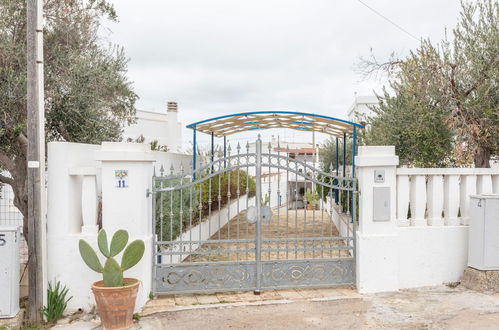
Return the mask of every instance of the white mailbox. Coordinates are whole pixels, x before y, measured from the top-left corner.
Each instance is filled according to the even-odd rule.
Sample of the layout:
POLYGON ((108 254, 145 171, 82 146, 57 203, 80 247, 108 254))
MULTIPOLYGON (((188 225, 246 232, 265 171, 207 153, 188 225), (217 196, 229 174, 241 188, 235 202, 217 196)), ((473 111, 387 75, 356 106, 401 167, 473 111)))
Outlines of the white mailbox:
POLYGON ((20 234, 19 227, 0 227, 0 318, 7 318, 16 316, 19 311, 19 273, 20 269, 19 250, 19 246, 20 234))
POLYGON ((470 214, 469 237, 468 260, 468 266, 481 270, 499 270, 499 194, 481 194, 483 195, 470 196, 470 214))

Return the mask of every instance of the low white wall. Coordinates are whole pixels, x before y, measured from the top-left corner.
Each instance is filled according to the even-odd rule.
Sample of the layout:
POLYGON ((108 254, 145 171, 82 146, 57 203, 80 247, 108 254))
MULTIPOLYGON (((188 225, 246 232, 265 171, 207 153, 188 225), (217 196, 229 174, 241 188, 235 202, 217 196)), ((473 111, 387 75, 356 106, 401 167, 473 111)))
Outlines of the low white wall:
POLYGON ((397 241, 398 259, 398 286, 400 289, 439 285, 445 283, 455 282, 459 281, 467 264, 468 254, 468 226, 438 226, 433 227, 398 227, 398 237, 397 241))

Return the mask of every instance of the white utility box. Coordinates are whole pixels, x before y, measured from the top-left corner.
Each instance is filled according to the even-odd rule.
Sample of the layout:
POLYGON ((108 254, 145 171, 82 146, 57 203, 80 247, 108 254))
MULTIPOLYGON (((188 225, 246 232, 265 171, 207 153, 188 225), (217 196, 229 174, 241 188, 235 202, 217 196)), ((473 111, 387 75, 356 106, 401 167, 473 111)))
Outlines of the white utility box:
POLYGON ((19 274, 20 270, 19 249, 20 234, 19 227, 0 227, 0 318, 4 318, 15 317, 19 311, 19 274))
POLYGON ((479 195, 470 196, 470 215, 469 236, 468 259, 468 266, 481 270, 499 270, 499 194, 483 194, 479 195))

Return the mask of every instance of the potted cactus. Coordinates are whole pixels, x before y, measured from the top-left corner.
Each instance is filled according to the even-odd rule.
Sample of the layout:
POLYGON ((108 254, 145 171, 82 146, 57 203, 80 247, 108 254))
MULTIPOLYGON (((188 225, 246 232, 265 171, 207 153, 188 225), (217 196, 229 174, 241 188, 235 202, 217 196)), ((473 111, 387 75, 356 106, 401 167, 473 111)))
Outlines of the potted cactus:
POLYGON ((132 242, 127 246, 129 236, 127 230, 117 230, 113 236, 109 247, 106 233, 102 228, 97 235, 98 246, 100 251, 106 259, 103 267, 94 249, 83 238, 79 242, 79 250, 82 257, 87 266, 98 273, 102 273, 103 279, 92 284, 92 290, 94 294, 99 315, 104 329, 125 329, 131 327, 133 323, 133 315, 139 283, 137 279, 123 277, 123 272, 137 264, 144 254, 145 246, 143 240, 136 240, 132 242), (121 260, 121 265, 116 261, 115 257, 124 250, 121 260))

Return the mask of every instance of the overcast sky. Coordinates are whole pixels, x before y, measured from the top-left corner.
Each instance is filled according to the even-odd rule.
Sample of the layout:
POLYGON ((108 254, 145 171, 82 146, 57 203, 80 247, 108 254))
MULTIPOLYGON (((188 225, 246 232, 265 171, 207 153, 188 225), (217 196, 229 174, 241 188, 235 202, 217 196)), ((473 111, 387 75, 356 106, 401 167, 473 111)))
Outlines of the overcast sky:
MULTIPOLYGON (((378 58, 385 59, 392 52, 403 55, 418 45, 417 41, 364 6, 357 0, 313 0, 303 1, 245 0, 210 1, 168 0, 113 0, 120 22, 106 25, 111 31, 106 36, 109 41, 123 46, 129 59, 129 76, 139 97, 138 108, 151 111, 165 111, 167 101, 176 101, 179 105, 179 119, 185 124, 223 114, 261 110, 290 110, 315 113, 344 118, 356 92, 360 95, 369 95, 380 89, 381 83, 375 80, 363 81, 355 69, 359 56, 368 56, 371 48, 378 58)), ((375 0, 361 0, 417 37, 430 38, 435 41, 443 38, 445 27, 452 28, 456 22, 460 6, 458 0, 421 0, 415 1, 375 0)), ((279 131, 282 137, 289 139, 296 137, 296 133, 279 131)), ((190 130, 184 130, 184 145, 191 140, 190 130)))

